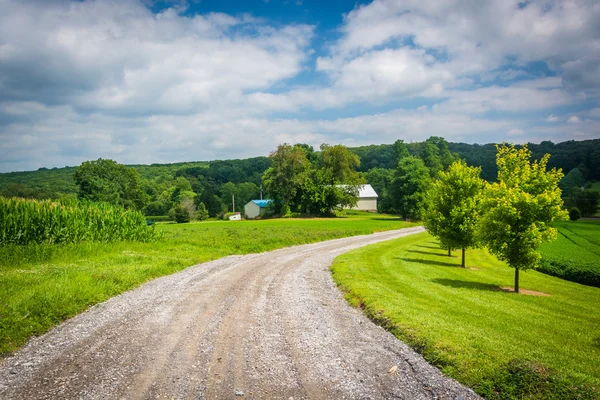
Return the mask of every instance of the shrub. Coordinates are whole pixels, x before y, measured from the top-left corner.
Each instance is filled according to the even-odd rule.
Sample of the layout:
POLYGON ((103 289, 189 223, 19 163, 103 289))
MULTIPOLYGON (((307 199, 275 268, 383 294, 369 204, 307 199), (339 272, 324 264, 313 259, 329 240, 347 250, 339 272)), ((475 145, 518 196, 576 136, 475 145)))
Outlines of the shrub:
POLYGON ((569 211, 569 217, 571 221, 575 221, 580 219, 581 217, 581 211, 576 207, 572 207, 569 211))
POLYGON ((174 218, 177 223, 187 223, 189 222, 191 218, 189 210, 185 207, 181 206, 178 206, 174 208, 174 218))
POLYGON ((208 211, 204 203, 202 202, 201 201, 198 205, 197 211, 196 215, 198 220, 202 221, 208 219, 209 215, 208 211))

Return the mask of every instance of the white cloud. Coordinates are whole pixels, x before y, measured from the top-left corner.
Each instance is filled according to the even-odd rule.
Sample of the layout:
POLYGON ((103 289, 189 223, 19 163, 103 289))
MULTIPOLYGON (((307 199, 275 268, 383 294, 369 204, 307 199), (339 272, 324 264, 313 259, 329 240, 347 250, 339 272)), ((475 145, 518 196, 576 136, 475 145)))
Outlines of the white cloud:
POLYGON ((306 142, 316 146, 324 142, 357 145, 392 142, 399 138, 415 142, 436 134, 452 141, 477 142, 530 141, 596 138, 600 135, 600 109, 582 110, 567 119, 560 107, 578 104, 598 104, 600 31, 594 22, 600 19, 600 4, 585 0, 530 2, 520 9, 516 0, 483 2, 448 0, 438 2, 377 0, 357 8, 345 16, 339 38, 312 64, 311 53, 322 45, 313 42, 315 30, 309 25, 274 25, 249 15, 235 16, 217 13, 188 16, 185 1, 173 0, 174 7, 155 15, 139 0, 34 1, 0 0, 0 170, 28 169, 43 166, 76 165, 87 159, 106 157, 125 163, 147 163, 266 155, 280 142, 306 142), (525 66, 532 61, 544 61, 553 72, 548 76, 525 66), (302 71, 325 79, 293 81, 302 71), (408 108, 388 111, 401 102, 408 108), (273 113, 286 113, 287 118, 272 118, 273 113), (359 111, 363 104, 369 106, 369 112, 359 111), (336 118, 332 115, 351 115, 347 118, 336 118))
POLYGON ((0 75, 3 79, 1 84, 5 97, 48 104, 69 104, 78 109, 122 113, 126 112, 143 114, 164 113, 187 114, 208 107, 243 102, 244 91, 267 89, 277 82, 295 76, 301 69, 307 55, 305 49, 312 35, 312 26, 294 25, 273 28, 247 17, 236 18, 223 14, 211 14, 186 17, 169 8, 156 16, 140 3, 132 0, 123 1, 105 0, 41 4, 3 0, 0 18, 0 75))

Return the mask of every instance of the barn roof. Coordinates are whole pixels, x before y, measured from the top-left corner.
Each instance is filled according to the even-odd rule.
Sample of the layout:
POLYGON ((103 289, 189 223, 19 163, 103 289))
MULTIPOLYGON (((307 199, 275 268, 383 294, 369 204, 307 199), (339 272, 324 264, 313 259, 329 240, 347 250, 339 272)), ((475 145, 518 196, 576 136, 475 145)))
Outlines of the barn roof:
POLYGON ((264 200, 250 200, 257 205, 261 208, 265 208, 269 206, 272 202, 272 200, 268 200, 266 199, 264 200))
POLYGON ((378 197, 378 195, 370 184, 365 184, 360 187, 359 192, 359 198, 378 197))
MULTIPOLYGON (((378 198, 378 195, 370 184, 365 184, 361 186, 359 186, 359 190, 358 197, 361 198, 378 198)), ((344 187, 349 185, 336 185, 339 187, 344 187)))

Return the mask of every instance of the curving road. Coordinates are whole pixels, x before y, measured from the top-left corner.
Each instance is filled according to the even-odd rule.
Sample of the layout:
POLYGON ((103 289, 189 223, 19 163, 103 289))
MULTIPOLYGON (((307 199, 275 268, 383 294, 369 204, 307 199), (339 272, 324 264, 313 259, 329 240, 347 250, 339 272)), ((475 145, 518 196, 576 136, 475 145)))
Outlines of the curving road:
POLYGON ((354 248, 423 231, 419 227, 292 247, 261 254, 228 257, 189 268, 176 274, 154 280, 140 287, 92 308, 40 337, 32 339, 21 351, 3 361, 0 367, 0 399, 6 399, 281 399, 467 399, 478 398, 471 390, 444 376, 403 343, 373 324, 358 311, 347 305, 331 278, 329 268, 334 257, 354 248))

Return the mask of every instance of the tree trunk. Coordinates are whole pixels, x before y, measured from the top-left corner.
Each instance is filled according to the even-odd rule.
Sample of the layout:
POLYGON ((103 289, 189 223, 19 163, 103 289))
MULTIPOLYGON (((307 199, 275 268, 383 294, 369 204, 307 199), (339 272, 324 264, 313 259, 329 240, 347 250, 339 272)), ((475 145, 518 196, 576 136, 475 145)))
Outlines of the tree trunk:
POLYGON ((515 281, 514 285, 515 289, 515 293, 519 293, 519 268, 515 268, 515 281))
POLYGON ((451 249, 449 246, 448 251, 448 255, 450 258, 451 254, 451 249))
POLYGON ((465 262, 465 252, 466 252, 465 248, 462 248, 462 265, 461 263, 462 268, 465 268, 466 267, 465 262))

